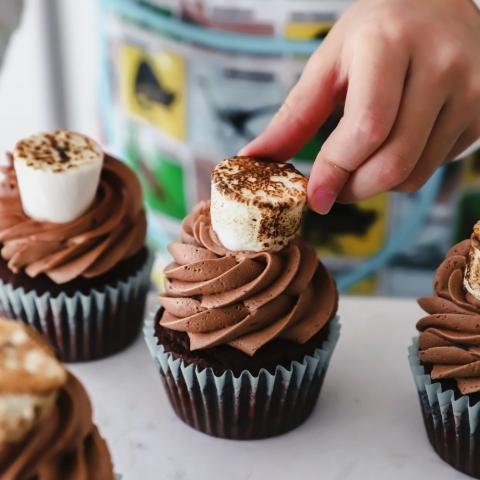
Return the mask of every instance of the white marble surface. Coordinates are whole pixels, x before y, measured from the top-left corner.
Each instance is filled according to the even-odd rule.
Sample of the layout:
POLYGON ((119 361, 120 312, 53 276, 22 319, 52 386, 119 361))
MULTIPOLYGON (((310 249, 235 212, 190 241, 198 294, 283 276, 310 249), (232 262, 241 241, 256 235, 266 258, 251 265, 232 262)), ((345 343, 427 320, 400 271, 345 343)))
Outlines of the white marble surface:
POLYGON ((159 378, 142 338, 129 350, 110 359, 93 363, 72 366, 72 370, 82 379, 92 396, 96 419, 112 450, 116 468, 126 480, 286 480, 409 479, 432 478, 436 480, 469 478, 452 469, 433 452, 427 440, 407 359, 407 348, 415 330, 414 325, 422 312, 413 300, 347 298, 342 298, 340 310, 342 333, 331 363, 318 405, 311 418, 297 430, 277 438, 259 441, 245 442, 219 440, 196 432, 178 420, 171 409, 159 378))

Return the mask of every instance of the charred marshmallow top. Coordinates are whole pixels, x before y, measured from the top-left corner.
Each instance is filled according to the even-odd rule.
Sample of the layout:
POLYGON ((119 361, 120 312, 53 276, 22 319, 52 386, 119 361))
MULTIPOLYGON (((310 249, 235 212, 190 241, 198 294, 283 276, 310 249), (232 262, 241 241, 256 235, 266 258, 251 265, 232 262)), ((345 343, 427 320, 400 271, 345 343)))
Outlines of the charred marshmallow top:
POLYGON ((471 244, 464 276, 464 286, 467 291, 477 299, 480 300, 480 220, 474 226, 471 238, 471 244))
POLYGON ((307 179, 290 164, 272 162, 249 157, 234 157, 219 163, 212 174, 211 207, 211 219, 213 228, 221 243, 230 251, 278 251, 285 247, 295 236, 299 228, 307 197, 306 191, 307 179))
POLYGON ((81 134, 64 130, 58 130, 51 132, 34 135, 18 142, 13 153, 14 164, 24 213, 36 221, 47 221, 55 223, 66 223, 76 219, 87 210, 94 200, 98 185, 103 162, 103 152, 101 148, 95 141, 81 134))

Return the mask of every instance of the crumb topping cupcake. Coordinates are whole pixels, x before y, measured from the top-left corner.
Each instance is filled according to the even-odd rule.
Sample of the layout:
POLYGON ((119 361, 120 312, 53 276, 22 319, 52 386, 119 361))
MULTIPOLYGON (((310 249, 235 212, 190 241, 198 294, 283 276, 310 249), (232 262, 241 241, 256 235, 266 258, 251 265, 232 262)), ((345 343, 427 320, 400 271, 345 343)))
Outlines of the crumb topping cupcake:
POLYGON ((95 478, 101 480, 109 480, 114 478, 112 461, 106 444, 92 420, 92 410, 88 396, 80 382, 57 361, 52 352, 38 335, 20 322, 9 321, 0 318, 0 478, 7 480, 50 479, 70 480, 81 478, 95 478))

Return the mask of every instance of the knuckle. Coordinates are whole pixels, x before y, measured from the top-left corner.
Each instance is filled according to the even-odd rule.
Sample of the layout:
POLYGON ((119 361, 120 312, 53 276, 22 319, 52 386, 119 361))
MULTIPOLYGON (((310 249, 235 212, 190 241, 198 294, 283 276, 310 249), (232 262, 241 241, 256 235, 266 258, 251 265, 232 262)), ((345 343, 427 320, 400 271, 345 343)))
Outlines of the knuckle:
POLYGON ((450 43, 442 46, 438 51, 433 63, 432 70, 434 79, 438 81, 447 80, 454 78, 461 79, 466 74, 469 67, 469 63, 466 54, 455 43, 450 43))
POLYGON ((466 85, 462 88, 465 107, 465 110, 473 109, 477 111, 480 109, 480 78, 474 80, 472 79, 466 83, 466 85))
POLYGON ((366 21, 363 25, 358 27, 353 38, 355 43, 363 46, 377 43, 386 40, 386 36, 384 27, 382 26, 382 22, 373 21, 373 19, 369 20, 371 21, 366 21))
POLYGON ((390 131, 389 127, 385 121, 380 120, 380 116, 371 113, 362 119, 356 124, 354 135, 355 140, 367 145, 374 146, 379 146, 387 137, 390 131))
POLYGON ((276 116, 283 118, 292 116, 292 109, 289 103, 288 99, 286 99, 282 104, 277 113, 276 112, 276 116))
POLYGON ((399 154, 391 154, 385 157, 384 163, 379 175, 379 181, 382 187, 386 190, 390 190, 406 181, 410 172, 408 166, 408 164, 403 156, 399 154))
POLYGON ((385 39, 395 44, 403 43, 409 38, 411 29, 408 22, 405 22, 403 16, 397 15, 399 16, 392 16, 387 23, 384 28, 385 39))
POLYGON ((433 87, 443 83, 450 78, 451 71, 446 64, 436 59, 430 67, 431 75, 427 82, 427 86, 433 88, 433 87))
POLYGON ((413 35, 418 35, 418 30, 415 17, 401 4, 394 2, 386 2, 384 5, 378 8, 379 16, 379 22, 382 27, 385 34, 388 39, 396 43, 408 40, 413 35))
POLYGON ((322 158, 323 164, 329 167, 330 172, 336 176, 340 176, 344 177, 349 175, 353 169, 348 167, 348 166, 339 161, 334 160, 333 157, 327 155, 323 148, 320 153, 322 158))
POLYGON ((297 112, 295 108, 291 105, 291 101, 287 98, 283 103, 280 108, 276 114, 277 119, 284 121, 292 122, 297 125, 301 128, 304 129, 308 127, 307 121, 300 116, 297 112))

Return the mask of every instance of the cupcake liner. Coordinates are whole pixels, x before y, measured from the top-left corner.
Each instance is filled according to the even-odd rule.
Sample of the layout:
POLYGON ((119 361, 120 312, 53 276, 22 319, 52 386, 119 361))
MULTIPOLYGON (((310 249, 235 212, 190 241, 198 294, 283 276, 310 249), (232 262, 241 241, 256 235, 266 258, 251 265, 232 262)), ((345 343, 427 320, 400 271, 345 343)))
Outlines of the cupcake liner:
POLYGON ((418 338, 414 338, 413 343, 409 348, 409 360, 419 397, 425 425, 429 440, 433 448, 442 459, 458 470, 476 478, 480 478, 480 402, 473 406, 469 406, 469 397, 465 396, 455 399, 453 390, 443 390, 441 383, 433 383, 430 375, 426 373, 424 367, 420 364, 418 338))
POLYGON ((231 439, 247 439, 264 438, 284 433, 300 425, 311 413, 317 401, 330 360, 340 334, 340 324, 337 316, 330 323, 328 337, 313 354, 305 356, 302 362, 292 361, 290 367, 277 366, 273 374, 263 368, 256 376, 245 370, 236 377, 231 370, 219 376, 210 368, 200 370, 198 366, 192 364, 188 365, 165 350, 163 346, 157 344, 154 328, 154 312, 145 321, 144 332, 147 344, 160 374, 173 408, 179 418, 192 427, 202 432, 213 436, 231 439))
POLYGON ((87 294, 80 292, 70 295, 63 293, 54 296, 47 292, 40 295, 33 290, 26 291, 22 287, 16 288, 0 280, 0 312, 9 318, 22 321, 33 327, 45 337, 57 352, 63 362, 75 362, 92 360, 106 357, 127 347, 137 336, 141 328, 145 304, 150 282, 149 276, 153 259, 150 254, 143 266, 137 272, 126 279, 99 289, 93 289, 87 294))

